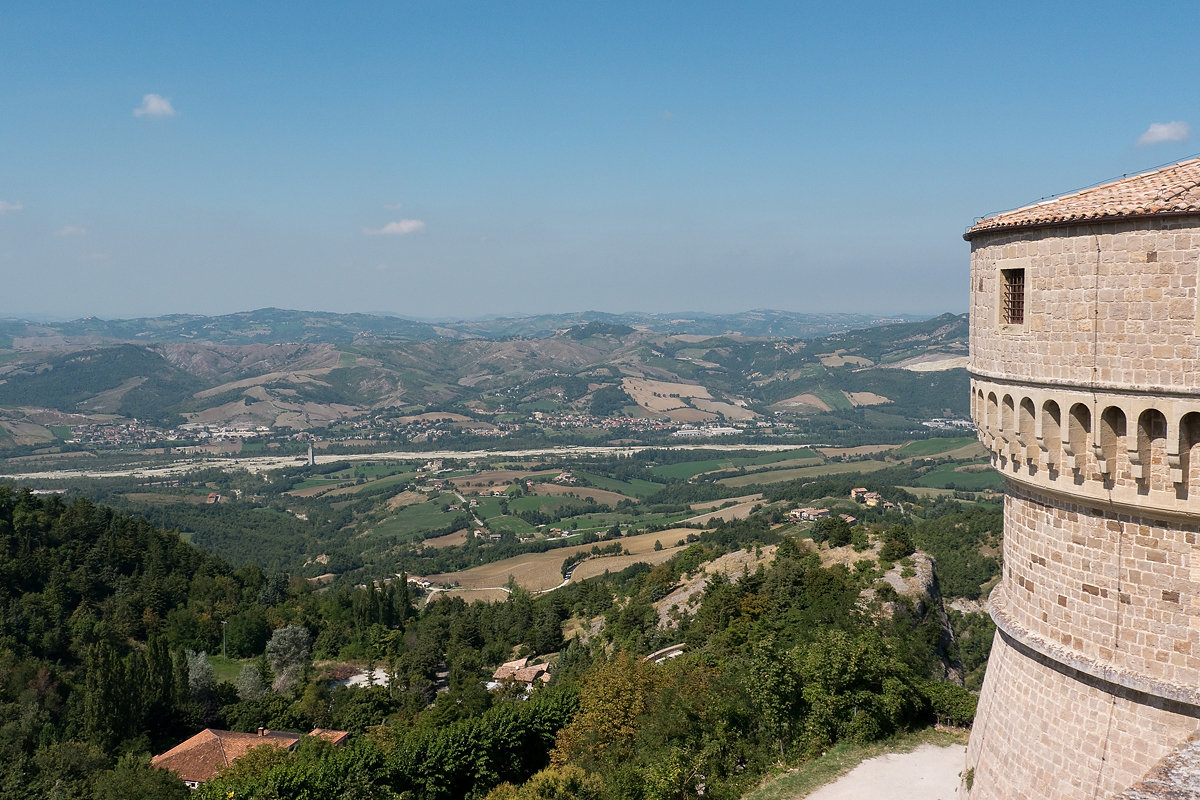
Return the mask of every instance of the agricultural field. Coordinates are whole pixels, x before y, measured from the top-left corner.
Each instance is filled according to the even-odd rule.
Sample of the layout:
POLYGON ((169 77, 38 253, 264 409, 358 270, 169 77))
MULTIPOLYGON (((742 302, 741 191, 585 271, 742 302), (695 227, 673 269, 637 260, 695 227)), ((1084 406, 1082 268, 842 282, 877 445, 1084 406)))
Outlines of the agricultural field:
POLYGON ((977 438, 973 436, 961 436, 963 437, 939 438, 933 438, 911 442, 901 447, 894 452, 894 457, 898 459, 931 457, 946 454, 977 442, 977 438))
POLYGON ((635 378, 623 378, 622 388, 639 406, 653 413, 662 413, 687 407, 686 400, 692 398, 713 399, 708 389, 701 385, 669 382, 635 378))
POLYGON ((485 491, 496 490, 502 490, 517 480, 531 479, 536 480, 540 478, 553 477, 559 474, 561 470, 547 470, 535 471, 516 469, 506 469, 504 470, 489 470, 452 477, 449 482, 462 491, 475 490, 485 491))
POLYGON ((763 504, 758 500, 752 500, 725 508, 713 511, 689 518, 685 522, 694 524, 705 525, 714 519, 721 519, 727 521, 746 518, 751 514, 752 510, 763 504))
POLYGON ((369 534, 379 536, 411 536, 427 530, 434 530, 450 523, 456 515, 454 511, 442 511, 442 505, 454 505, 459 502, 454 494, 441 494, 422 504, 407 506, 371 526, 369 534))
MULTIPOLYGON (((595 544, 570 546, 538 553, 529 553, 458 572, 426 576, 432 583, 456 588, 481 589, 503 587, 511 576, 519 586, 533 592, 546 591, 563 583, 561 567, 565 559, 582 552, 588 552, 595 544)), ((691 529, 681 528, 636 535, 616 540, 636 558, 625 562, 620 568, 636 563, 659 563, 666 558, 659 558, 664 551, 696 531, 691 529), (654 544, 658 540, 664 549, 655 552, 654 544)), ((626 557, 618 556, 607 556, 588 560, 582 563, 595 561, 598 566, 607 561, 617 563, 614 559, 626 557)), ((596 574, 602 574, 605 568, 601 568, 596 574)))
POLYGON ((575 471, 578 476, 585 477, 587 481, 595 487, 640 499, 651 496, 663 488, 662 484, 656 483, 638 478, 627 480, 619 480, 590 472, 584 471, 575 471))
POLYGON ((445 535, 424 540, 424 546, 436 549, 464 544, 470 532, 466 529, 462 529, 445 535))
POLYGON ((732 487, 739 487, 752 485, 778 483, 801 479, 821 477, 827 475, 853 473, 860 472, 865 473, 887 468, 893 465, 878 461, 860 461, 856 462, 833 462, 817 466, 769 471, 764 471, 720 479, 717 483, 732 487))
POLYGON ((920 486, 971 491, 993 490, 1002 491, 1004 487, 1004 477, 988 465, 963 465, 950 463, 940 465, 925 475, 916 483, 920 486))
POLYGON ((821 463, 822 459, 813 449, 801 448, 796 450, 771 452, 759 455, 723 458, 712 458, 668 464, 652 467, 651 472, 665 479, 687 479, 706 473, 734 469, 773 465, 780 465, 784 462, 804 463, 821 463))
POLYGON ((572 485, 564 485, 549 483, 535 484, 534 491, 536 495, 573 497, 578 499, 589 498, 599 503, 614 506, 620 502, 626 500, 637 502, 636 498, 621 494, 613 491, 572 485))
POLYGON ((618 572, 634 564, 643 563, 653 566, 665 562, 683 550, 684 546, 667 546, 664 541, 664 548, 660 551, 652 551, 648 553, 590 558, 580 563, 572 574, 572 581, 580 581, 601 575, 607 572, 618 572))

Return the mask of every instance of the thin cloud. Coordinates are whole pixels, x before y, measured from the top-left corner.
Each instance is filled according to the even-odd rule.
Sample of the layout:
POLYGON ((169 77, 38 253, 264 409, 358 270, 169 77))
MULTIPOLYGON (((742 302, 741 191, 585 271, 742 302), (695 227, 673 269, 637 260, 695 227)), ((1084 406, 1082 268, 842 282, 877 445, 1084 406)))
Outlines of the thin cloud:
POLYGON ((23 210, 23 205, 19 203, 13 203, 2 201, 0 201, 0 215, 11 212, 15 212, 23 210))
POLYGON ((399 210, 403 208, 403 203, 394 203, 392 204, 386 204, 382 207, 387 210, 399 210))
POLYGON ((173 117, 177 113, 169 99, 157 94, 150 93, 143 96, 141 106, 133 110, 134 117, 173 117))
POLYGON ((1180 120, 1167 123, 1152 123, 1149 127, 1137 140, 1137 145, 1141 146, 1157 144, 1167 142, 1182 142, 1188 140, 1191 135, 1191 126, 1187 123, 1180 120))
POLYGON ((414 219, 402 219, 402 220, 391 222, 378 229, 364 229, 364 234, 371 235, 394 235, 403 236, 421 232, 425 230, 425 222, 414 219))
POLYGON ((87 234, 87 229, 81 226, 73 225, 66 225, 57 231, 55 235, 61 237, 65 237, 82 236, 87 234))

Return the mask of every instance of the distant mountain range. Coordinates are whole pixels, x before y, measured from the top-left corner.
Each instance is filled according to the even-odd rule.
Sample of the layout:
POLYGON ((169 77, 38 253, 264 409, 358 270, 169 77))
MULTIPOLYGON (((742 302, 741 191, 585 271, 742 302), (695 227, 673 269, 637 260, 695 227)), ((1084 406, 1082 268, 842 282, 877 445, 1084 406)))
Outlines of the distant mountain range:
POLYGON ((298 311, 269 308, 218 316, 174 315, 124 320, 107 320, 91 317, 65 322, 39 322, 17 319, 0 319, 0 346, 19 350, 65 348, 122 342, 157 343, 197 342, 230 345, 289 343, 321 343, 342 344, 368 340, 424 341, 446 339, 544 338, 592 323, 625 327, 660 334, 713 335, 731 334, 750 337, 806 338, 886 324, 926 319, 920 315, 888 316, 840 313, 817 314, 767 310, 757 310, 734 314, 676 313, 667 314, 586 312, 454 321, 421 321, 391 315, 298 311))
POLYGON ((913 420, 966 411, 966 314, 897 323, 865 315, 811 315, 759 310, 736 315, 625 315, 590 313, 438 324, 371 315, 265 310, 217 317, 176 316, 114 321, 88 319, 50 325, 18 321, 0 321, 0 448, 64 441, 73 425, 133 419, 160 424, 255 425, 282 431, 325 429, 346 436, 387 419, 435 409, 455 415, 468 430, 532 420, 542 415, 629 416, 693 423, 740 420, 745 423, 863 410, 872 415, 871 425, 911 426, 913 420))

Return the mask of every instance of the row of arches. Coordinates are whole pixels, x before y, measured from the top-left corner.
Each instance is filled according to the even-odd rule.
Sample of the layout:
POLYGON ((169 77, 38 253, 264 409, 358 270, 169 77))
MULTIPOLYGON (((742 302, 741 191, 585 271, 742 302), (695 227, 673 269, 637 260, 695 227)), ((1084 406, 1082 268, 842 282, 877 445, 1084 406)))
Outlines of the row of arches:
POLYGON ((1076 478, 1100 480, 1106 483, 1134 482, 1141 490, 1170 489, 1185 497, 1189 486, 1200 481, 1200 398, 1185 400, 1071 391, 1049 390, 976 382, 972 395, 972 417, 984 443, 1000 459, 1031 470, 1044 469, 1052 473, 1073 473, 1076 478))

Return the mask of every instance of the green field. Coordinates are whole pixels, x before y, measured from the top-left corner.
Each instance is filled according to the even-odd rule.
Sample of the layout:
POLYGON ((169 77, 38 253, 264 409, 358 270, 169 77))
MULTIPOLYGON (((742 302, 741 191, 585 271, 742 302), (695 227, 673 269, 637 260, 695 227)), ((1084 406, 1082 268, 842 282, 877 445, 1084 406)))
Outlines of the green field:
POLYGON ((978 440, 973 436, 962 436, 964 437, 940 438, 935 438, 911 442, 896 450, 892 455, 896 458, 912 458, 927 457, 949 452, 971 444, 978 440))
POLYGON ((611 491, 641 499, 653 495, 662 489, 664 485, 636 478, 628 481, 622 481, 593 473, 578 471, 577 474, 586 478, 589 484, 595 488, 611 491))
POLYGON ((940 488, 951 488, 970 491, 978 491, 987 489, 1004 490, 1004 479, 1001 474, 991 469, 980 471, 955 471, 960 464, 949 463, 940 465, 921 477, 916 483, 921 486, 940 488))
POLYGON ((733 487, 739 487, 757 484, 766 484, 783 482, 800 479, 821 477, 825 475, 861 472, 864 473, 871 472, 889 467, 887 463, 875 461, 859 461, 855 462, 835 462, 817 466, 761 472, 721 479, 717 483, 733 487))
POLYGON ((479 504, 475 511, 476 515, 485 520, 501 516, 500 503, 504 500, 501 498, 482 497, 478 498, 479 504))
POLYGON ((547 496, 530 495, 511 499, 508 504, 512 512, 518 511, 539 510, 547 513, 551 513, 564 506, 579 503, 575 499, 562 496, 547 496))
POLYGON ((412 481, 417 474, 413 472, 404 472, 373 480, 351 487, 347 487, 343 492, 349 494, 402 485, 412 481))
POLYGON ((338 485, 347 482, 350 478, 334 478, 322 476, 323 477, 311 477, 304 480, 291 486, 291 490, 300 490, 318 487, 338 485))
POLYGON ((919 486, 897 486, 896 488, 901 489, 921 498, 954 497, 954 490, 948 489, 919 486))
POLYGON ((241 672, 245 663, 250 663, 227 658, 220 655, 220 647, 216 648, 217 654, 211 654, 206 657, 214 671, 216 681, 233 683, 241 672))
POLYGON ((518 535, 522 535, 534 532, 538 529, 519 517, 507 516, 497 516, 486 520, 487 528, 493 532, 498 532, 510 531, 518 535))
POLYGON ((812 459, 820 460, 820 456, 808 447, 794 450, 766 453, 755 456, 705 459, 658 466, 652 468, 652 472, 665 478, 674 479, 687 479, 701 473, 745 467, 764 466, 779 462, 812 459))
POLYGON ((368 463, 354 466, 354 468, 344 471, 356 478, 361 477, 373 480, 400 473, 415 476, 412 466, 408 464, 398 465, 394 463, 368 463))
POLYGON ((443 512, 440 507, 443 503, 454 505, 459 502, 453 494, 444 494, 427 502, 405 507, 371 527, 371 534, 382 535, 406 535, 443 527, 447 525, 457 516, 457 512, 443 512))

